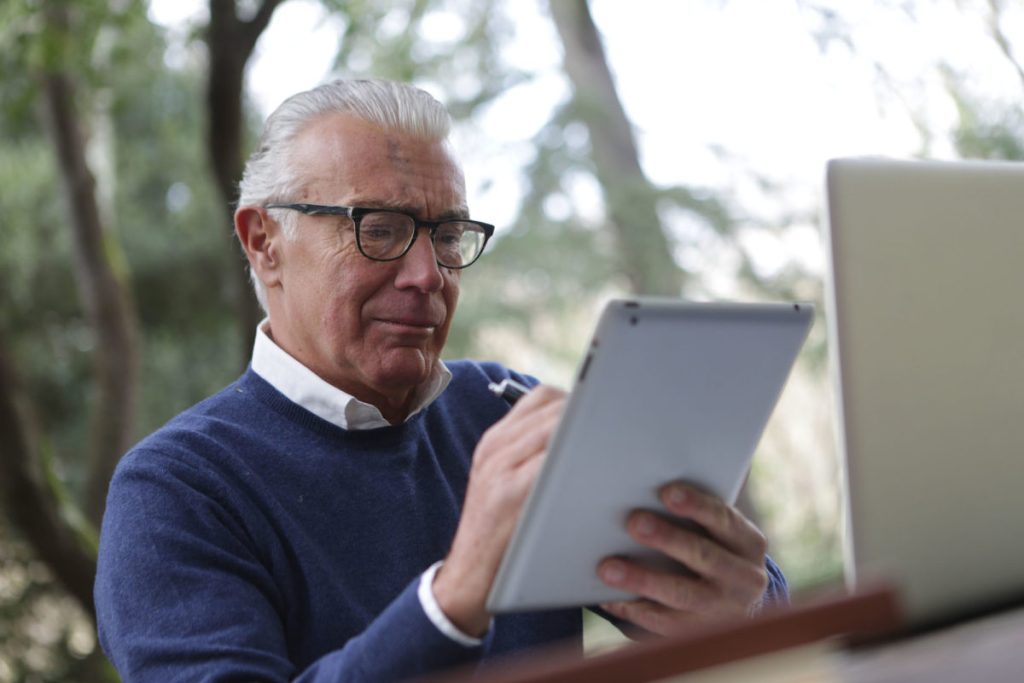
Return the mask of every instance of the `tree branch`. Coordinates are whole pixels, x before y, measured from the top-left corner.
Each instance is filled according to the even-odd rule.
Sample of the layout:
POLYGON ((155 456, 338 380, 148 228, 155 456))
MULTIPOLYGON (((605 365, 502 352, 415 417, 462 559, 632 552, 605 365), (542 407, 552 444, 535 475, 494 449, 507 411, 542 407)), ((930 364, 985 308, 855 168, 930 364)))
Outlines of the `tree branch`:
POLYGON ((264 0, 255 15, 248 21, 243 24, 244 45, 246 46, 245 59, 247 60, 251 54, 259 37, 268 25, 275 10, 281 4, 282 0, 264 0))
POLYGON ((1023 86, 1024 86, 1024 66, 1016 59, 1009 39, 1003 30, 1001 24, 1003 9, 1002 1, 997 0, 989 0, 989 14, 987 23, 991 35, 1002 53, 1010 63, 1015 70, 1023 86))

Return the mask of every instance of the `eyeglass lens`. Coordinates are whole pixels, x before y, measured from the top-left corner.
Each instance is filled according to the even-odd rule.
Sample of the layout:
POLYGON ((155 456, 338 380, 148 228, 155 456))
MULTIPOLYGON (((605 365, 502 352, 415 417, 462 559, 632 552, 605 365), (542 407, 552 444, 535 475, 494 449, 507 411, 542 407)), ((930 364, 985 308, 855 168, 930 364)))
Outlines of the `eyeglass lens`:
MULTIPOLYGON (((367 257, 383 260, 391 260, 400 257, 412 242, 416 228, 415 221, 407 215, 379 210, 362 216, 357 234, 360 249, 367 257)), ((461 221, 450 221, 439 225, 434 235, 434 248, 437 261, 443 266, 458 267, 471 263, 480 255, 485 239, 483 231, 474 224, 461 221)))

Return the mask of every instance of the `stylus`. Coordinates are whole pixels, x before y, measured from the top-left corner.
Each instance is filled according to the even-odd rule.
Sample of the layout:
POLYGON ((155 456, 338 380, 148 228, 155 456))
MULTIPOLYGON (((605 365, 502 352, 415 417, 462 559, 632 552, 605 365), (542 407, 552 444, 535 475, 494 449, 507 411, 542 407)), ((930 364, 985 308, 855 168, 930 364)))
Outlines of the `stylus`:
POLYGON ((488 385, 489 390, 498 397, 506 400, 509 404, 513 405, 523 396, 529 391, 529 388, 514 380, 510 379, 505 379, 498 383, 493 382, 488 385))

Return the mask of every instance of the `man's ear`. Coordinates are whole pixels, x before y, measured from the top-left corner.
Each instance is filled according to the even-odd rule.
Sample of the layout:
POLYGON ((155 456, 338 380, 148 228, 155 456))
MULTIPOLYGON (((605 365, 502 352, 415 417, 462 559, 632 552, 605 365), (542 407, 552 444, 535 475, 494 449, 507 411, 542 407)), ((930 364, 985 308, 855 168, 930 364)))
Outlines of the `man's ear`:
POLYGON ((267 289, 280 282, 281 256, 280 243, 284 238, 280 225, 269 217, 264 208, 251 206, 238 207, 234 215, 235 232, 248 259, 251 268, 267 289))

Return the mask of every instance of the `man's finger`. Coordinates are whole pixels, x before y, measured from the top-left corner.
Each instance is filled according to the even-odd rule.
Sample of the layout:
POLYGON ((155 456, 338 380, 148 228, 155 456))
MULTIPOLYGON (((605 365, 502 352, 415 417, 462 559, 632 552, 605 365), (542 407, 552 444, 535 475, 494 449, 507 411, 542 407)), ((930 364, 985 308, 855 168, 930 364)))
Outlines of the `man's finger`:
POLYGON ((743 601, 760 596, 767 586, 768 580, 762 559, 754 560, 739 556, 716 541, 681 527, 650 512, 640 511, 631 515, 627 523, 630 534, 640 543, 660 551, 670 558, 679 562, 708 581, 719 586, 722 592, 743 601))
POLYGON ((567 394, 563 390, 544 384, 539 384, 528 391, 523 397, 518 400, 509 412, 510 416, 518 416, 538 409, 545 405, 555 401, 564 400, 567 394))
POLYGON ((641 566, 619 557, 614 557, 602 561, 598 568, 598 576, 607 584, 637 595, 674 610, 698 614, 710 613, 716 609, 720 602, 720 596, 717 590, 699 577, 692 577, 652 570, 641 566))
POLYGON ((507 416, 487 430, 481 439, 476 452, 488 461, 499 460, 495 465, 502 467, 512 467, 547 450, 552 436, 560 420, 564 404, 557 399, 540 403, 528 412, 522 414, 514 421, 507 416))
POLYGON ((644 599, 606 603, 599 606, 604 610, 614 616, 629 622, 642 629, 654 634, 663 635, 669 635, 679 632, 688 626, 701 620, 699 615, 675 611, 657 603, 644 599))
POLYGON ((664 487, 660 493, 660 498, 670 512, 679 517, 691 519, 700 525, 722 545, 745 558, 762 563, 767 549, 767 542, 760 530, 733 507, 728 505, 719 498, 682 483, 675 483, 664 487))

